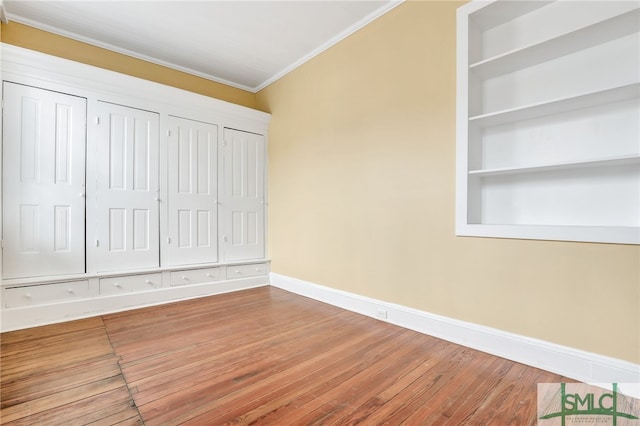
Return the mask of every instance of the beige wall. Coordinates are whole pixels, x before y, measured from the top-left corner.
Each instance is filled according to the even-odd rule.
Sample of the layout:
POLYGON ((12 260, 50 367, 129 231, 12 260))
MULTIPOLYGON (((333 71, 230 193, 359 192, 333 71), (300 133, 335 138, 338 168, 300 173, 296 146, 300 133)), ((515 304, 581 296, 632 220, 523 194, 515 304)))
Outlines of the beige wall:
POLYGON ((256 98, 254 93, 232 87, 195 76, 103 49, 14 22, 0 24, 1 37, 2 42, 61 57, 83 63, 142 78, 186 90, 256 109, 256 98))
POLYGON ((455 135, 455 10, 459 3, 429 1, 402 5, 257 94, 259 105, 273 114, 269 142, 269 249, 274 272, 439 314, 634 362, 640 364, 640 250, 638 246, 454 237, 455 135))

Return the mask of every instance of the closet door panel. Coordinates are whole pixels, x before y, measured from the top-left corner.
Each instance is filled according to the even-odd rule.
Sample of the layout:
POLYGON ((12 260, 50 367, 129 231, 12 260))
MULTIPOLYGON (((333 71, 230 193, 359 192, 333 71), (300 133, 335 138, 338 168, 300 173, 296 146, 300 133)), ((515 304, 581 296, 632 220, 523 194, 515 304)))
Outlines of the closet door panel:
POLYGON ((228 261, 265 258, 265 206, 264 181, 265 145, 264 136, 231 129, 224 129, 225 140, 224 153, 224 177, 225 199, 223 204, 224 212, 224 231, 225 256, 228 261))
POLYGON ((167 260, 169 265, 181 265, 218 262, 217 229, 218 206, 217 193, 217 177, 218 127, 212 124, 175 117, 169 117, 168 194, 168 252, 167 260))
POLYGON ((105 102, 97 102, 98 128, 96 135, 97 153, 96 158, 96 185, 95 204, 96 246, 93 266, 96 271, 107 271, 159 267, 159 211, 158 202, 159 178, 158 174, 159 136, 159 116, 155 113, 105 102))
POLYGON ((4 98, 3 121, 3 270, 4 278, 30 277, 79 273, 85 273, 85 198, 86 99, 41 89, 5 82, 3 86, 4 98))

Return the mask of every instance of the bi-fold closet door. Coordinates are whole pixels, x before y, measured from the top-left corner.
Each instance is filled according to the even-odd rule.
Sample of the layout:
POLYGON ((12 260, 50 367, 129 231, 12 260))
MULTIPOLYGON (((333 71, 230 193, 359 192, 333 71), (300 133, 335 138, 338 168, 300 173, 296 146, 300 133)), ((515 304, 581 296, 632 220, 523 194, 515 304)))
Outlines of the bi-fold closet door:
POLYGON ((233 129, 224 128, 224 189, 223 212, 224 216, 223 241, 226 259, 232 261, 237 260, 260 259, 265 257, 265 211, 266 207, 265 190, 265 136, 233 129))
POLYGON ((166 264, 171 265, 187 265, 218 262, 222 256, 223 261, 238 261, 265 258, 265 140, 263 135, 227 128, 222 129, 222 144, 217 143, 220 129, 216 125, 182 118, 170 117, 169 124, 168 168, 168 227, 166 264))
POLYGON ((265 258, 265 136, 227 128, 223 129, 224 144, 222 150, 218 143, 219 127, 215 124, 173 116, 167 118, 167 151, 166 172, 158 172, 158 114, 99 101, 99 128, 98 132, 96 206, 88 208, 88 217, 94 214, 97 232, 94 262, 89 266, 98 271, 108 271, 165 266, 194 265, 265 258), (163 261, 160 265, 160 238, 165 238, 163 261), (160 228, 160 214, 166 214, 166 229, 160 228), (166 200, 159 199, 162 184, 166 184, 166 200), (223 236, 218 234, 221 223, 223 236))
POLYGON ((214 263, 218 260, 218 125, 171 116, 168 120, 167 203, 167 211, 166 264, 171 265, 184 265, 214 263))
POLYGON ((3 86, 3 222, 3 279, 79 274, 95 271, 108 271, 159 267, 159 114, 100 101, 88 108, 86 98, 4 81, 3 86), (89 127, 87 116, 93 118, 89 127))
POLYGON ((86 99, 79 97, 8 82, 3 82, 3 181, 3 278, 34 277, 52 275, 85 273, 85 191, 86 99))
POLYGON ((94 127, 90 128, 90 163, 92 167, 87 174, 95 179, 95 192, 91 193, 87 203, 88 243, 92 248, 89 258, 89 268, 97 272, 160 267, 159 248, 159 114, 131 107, 98 101, 92 114, 94 127))

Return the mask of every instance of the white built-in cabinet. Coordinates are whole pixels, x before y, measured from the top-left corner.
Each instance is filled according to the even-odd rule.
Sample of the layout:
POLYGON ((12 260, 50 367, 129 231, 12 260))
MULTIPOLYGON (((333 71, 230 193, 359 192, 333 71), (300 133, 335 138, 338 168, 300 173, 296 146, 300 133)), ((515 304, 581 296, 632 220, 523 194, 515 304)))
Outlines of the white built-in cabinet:
POLYGON ((1 299, 2 331, 268 284, 269 261, 266 257, 266 136, 269 114, 135 78, 2 44, 3 115, 2 150, 2 273, 1 299))
POLYGON ((3 247, 3 278, 34 277, 85 272, 85 151, 86 99, 79 97, 12 83, 3 82, 3 189, 2 193, 3 247))
POLYGON ((636 1, 499 1, 473 1, 458 9, 457 35, 457 196, 456 231, 457 235, 640 244, 640 4, 636 1))
POLYGON ((168 187, 167 204, 168 208, 167 261, 169 265, 212 263, 218 260, 218 164, 218 125, 176 117, 169 117, 169 136, 168 187))
POLYGON ((90 191, 87 198, 87 211, 88 221, 93 226, 87 231, 88 243, 95 246, 89 258, 89 268, 98 272, 160 267, 159 242, 159 114, 130 107, 99 101, 88 132, 92 151, 95 155, 92 169, 87 170, 88 176, 95 178, 95 192, 90 191))
POLYGON ((265 187, 262 181, 265 170, 265 145, 264 136, 231 129, 224 129, 224 184, 225 191, 224 208, 227 213, 224 222, 224 234, 223 239, 228 259, 233 260, 244 260, 254 258, 262 258, 265 254, 265 234, 264 230, 265 216, 265 187))

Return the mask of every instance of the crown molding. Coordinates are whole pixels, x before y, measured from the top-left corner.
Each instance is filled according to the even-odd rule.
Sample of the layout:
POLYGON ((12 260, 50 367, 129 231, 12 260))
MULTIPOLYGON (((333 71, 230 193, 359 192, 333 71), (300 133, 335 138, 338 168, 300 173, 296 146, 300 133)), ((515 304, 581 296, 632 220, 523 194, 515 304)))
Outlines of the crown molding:
POLYGON ((5 24, 8 23, 8 18, 6 12, 6 11, 3 0, 0 0, 0 22, 5 23, 5 24))
POLYGON ((54 34, 68 38, 94 46, 175 70, 252 93, 256 93, 325 51, 396 7, 406 0, 393 0, 376 10, 304 56, 284 68, 263 82, 254 87, 244 85, 171 62, 166 61, 107 43, 69 31, 7 12, 2 5, 3 0, 0 0, 0 18, 3 18, 3 22, 13 21, 54 34))
POLYGON ((402 4, 406 0, 399 0, 390 2, 381 8, 368 15, 312 51, 308 54, 299 59, 251 90, 256 93, 283 77, 333 46, 393 9, 402 4))

